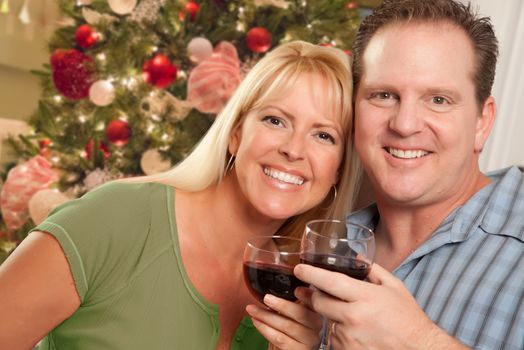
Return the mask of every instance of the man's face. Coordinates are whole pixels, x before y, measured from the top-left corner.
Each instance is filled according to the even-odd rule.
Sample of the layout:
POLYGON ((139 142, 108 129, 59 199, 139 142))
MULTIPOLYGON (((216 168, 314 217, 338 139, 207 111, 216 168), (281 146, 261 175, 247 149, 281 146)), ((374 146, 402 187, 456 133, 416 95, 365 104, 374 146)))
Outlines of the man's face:
POLYGON ((457 203, 469 198, 480 176, 478 165, 478 156, 489 133, 494 116, 494 102, 490 97, 480 109, 476 100, 473 78, 475 60, 472 43, 461 29, 446 23, 433 24, 412 23, 390 25, 378 31, 372 38, 362 57, 363 72, 355 100, 355 140, 356 148, 373 185, 378 202, 404 206, 422 206, 437 203, 457 203))

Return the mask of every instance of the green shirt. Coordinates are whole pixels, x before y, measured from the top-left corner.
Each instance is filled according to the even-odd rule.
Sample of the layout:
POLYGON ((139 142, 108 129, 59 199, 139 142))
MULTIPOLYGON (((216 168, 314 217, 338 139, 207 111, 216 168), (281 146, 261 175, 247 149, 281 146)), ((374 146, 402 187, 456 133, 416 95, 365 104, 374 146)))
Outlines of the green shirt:
MULTIPOLYGON (((172 187, 154 183, 134 184, 114 182, 102 186, 78 199, 73 200, 57 208, 48 219, 33 230, 46 231, 54 236, 62 246, 70 266, 81 301, 81 305, 74 314, 48 334, 42 343, 41 349, 109 349, 113 350, 150 349, 215 349, 219 336, 218 306, 210 303, 204 299, 190 282, 183 265, 179 248, 174 211, 174 191, 172 187)), ((246 316, 239 325, 230 349, 267 349, 267 342, 257 331, 246 316)))

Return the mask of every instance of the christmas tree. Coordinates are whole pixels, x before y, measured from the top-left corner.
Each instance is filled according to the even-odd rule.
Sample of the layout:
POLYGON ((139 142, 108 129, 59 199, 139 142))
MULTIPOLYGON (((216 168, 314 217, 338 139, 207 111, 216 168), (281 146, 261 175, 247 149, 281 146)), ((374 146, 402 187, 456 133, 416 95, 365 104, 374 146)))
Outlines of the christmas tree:
POLYGON ((69 199, 77 197, 108 180, 163 171, 184 158, 209 127, 244 75, 269 50, 280 43, 295 40, 303 40, 321 45, 331 45, 350 52, 354 35, 364 11, 376 5, 377 1, 319 0, 83 0, 57 0, 63 19, 49 42, 50 61, 36 74, 41 78, 42 93, 38 108, 29 120, 34 132, 10 141, 19 156, 18 164, 10 164, 2 173, 3 185, 0 202, 0 262, 11 252, 33 226, 38 223, 57 205, 69 199))

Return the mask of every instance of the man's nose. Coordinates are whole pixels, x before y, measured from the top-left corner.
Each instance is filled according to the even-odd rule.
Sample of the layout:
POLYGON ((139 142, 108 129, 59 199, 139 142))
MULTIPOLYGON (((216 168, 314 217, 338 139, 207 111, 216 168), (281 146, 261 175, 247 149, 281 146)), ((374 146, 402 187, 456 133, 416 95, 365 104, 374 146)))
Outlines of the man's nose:
POLYGON ((406 137, 419 132, 423 129, 424 122, 423 119, 423 109, 418 105, 417 101, 401 100, 396 108, 392 111, 392 115, 390 116, 389 125, 390 129, 396 132, 401 136, 406 137))

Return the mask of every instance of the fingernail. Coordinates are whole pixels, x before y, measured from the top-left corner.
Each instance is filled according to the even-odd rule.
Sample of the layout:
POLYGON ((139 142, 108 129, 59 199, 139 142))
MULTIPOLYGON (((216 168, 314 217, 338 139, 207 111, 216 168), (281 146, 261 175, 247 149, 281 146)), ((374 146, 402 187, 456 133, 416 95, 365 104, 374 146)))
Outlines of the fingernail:
POLYGON ((277 301, 275 297, 274 296, 270 294, 266 294, 263 300, 265 304, 269 306, 273 306, 275 305, 277 301))
POLYGON ((246 312, 250 315, 255 315, 257 310, 255 306, 253 305, 247 305, 245 311, 246 309, 246 312))

